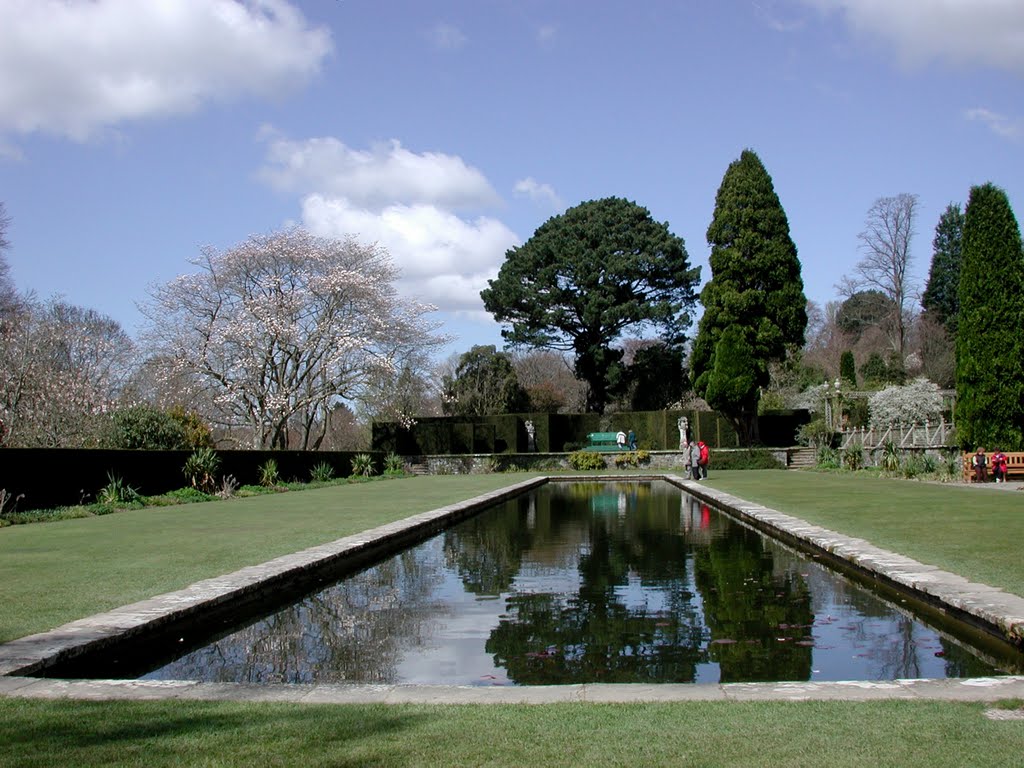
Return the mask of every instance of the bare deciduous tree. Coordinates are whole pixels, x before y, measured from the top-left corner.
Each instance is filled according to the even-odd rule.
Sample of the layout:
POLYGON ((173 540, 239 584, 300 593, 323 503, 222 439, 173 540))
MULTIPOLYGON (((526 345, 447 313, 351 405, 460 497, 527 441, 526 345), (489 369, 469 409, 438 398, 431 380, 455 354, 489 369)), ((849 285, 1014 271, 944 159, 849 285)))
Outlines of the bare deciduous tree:
POLYGON ((878 290, 893 302, 890 339, 893 351, 903 359, 912 297, 915 292, 910 273, 912 257, 910 247, 913 236, 918 197, 913 194, 903 193, 896 196, 878 198, 868 211, 865 230, 858 235, 864 256, 856 266, 853 281, 857 288, 878 290))
POLYGON ((342 400, 358 403, 376 372, 393 370, 414 350, 428 350, 446 341, 436 333, 438 324, 426 318, 434 307, 398 297, 394 285, 399 272, 384 249, 348 240, 318 238, 299 228, 254 237, 222 253, 207 247, 193 263, 200 271, 151 289, 152 301, 142 309, 151 324, 146 335, 158 354, 173 363, 167 375, 184 373, 207 392, 226 425, 247 428, 255 447, 316 449, 322 445, 333 405, 342 400), (290 445, 291 435, 298 435, 299 446, 290 445))

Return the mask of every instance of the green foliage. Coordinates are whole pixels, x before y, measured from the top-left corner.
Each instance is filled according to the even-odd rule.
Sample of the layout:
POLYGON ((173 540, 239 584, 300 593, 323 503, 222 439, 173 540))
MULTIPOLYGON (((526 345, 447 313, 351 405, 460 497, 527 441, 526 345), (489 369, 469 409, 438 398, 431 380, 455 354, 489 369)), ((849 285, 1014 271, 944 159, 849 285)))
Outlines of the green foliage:
POLYGON ((956 344, 956 385, 957 395, 955 416, 958 438, 964 448, 995 444, 1006 450, 1024 449, 1024 309, 1024 263, 1019 226, 1004 191, 991 184, 972 187, 965 213, 959 293, 960 306, 956 344))
POLYGON ((811 447, 818 448, 822 446, 831 445, 835 437, 835 431, 829 427, 823 418, 816 418, 798 428, 796 436, 798 443, 811 447))
POLYGON ((221 459, 212 448, 200 448, 192 453, 187 459, 183 469, 184 475, 194 489, 206 494, 213 494, 216 490, 217 482, 216 478, 221 464, 221 459))
POLYGON ((214 444, 211 429, 198 413, 186 410, 183 406, 178 405, 171 408, 168 412, 169 416, 179 424, 184 436, 185 447, 197 449, 202 448, 213 448, 214 444))
POLYGON ((865 331, 872 328, 884 327, 891 322, 894 310, 894 302, 879 290, 865 290, 854 293, 841 303, 836 316, 836 324, 841 331, 849 336, 852 343, 856 344, 865 331))
POLYGON ((840 379, 851 387, 856 387, 857 381, 854 356, 852 350, 844 350, 840 357, 840 379))
POLYGON ((523 412, 528 408, 529 398, 525 390, 519 384, 516 372, 508 355, 497 351, 495 345, 478 345, 461 355, 453 378, 446 377, 444 383, 443 407, 446 415, 477 416, 523 412))
MULTIPOLYGON (((712 276, 700 295, 705 309, 693 347, 690 363, 695 392, 710 403, 708 392, 727 406, 713 406, 731 416, 735 424, 740 418, 747 423, 742 431, 748 440, 756 436, 756 389, 769 386, 769 363, 786 359, 790 352, 803 346, 807 318, 800 263, 795 245, 790 237, 788 221, 769 176, 756 153, 746 150, 728 167, 717 192, 714 215, 707 232, 712 276), (744 380, 741 385, 730 384, 714 369, 727 361, 718 362, 720 341, 727 331, 741 336, 749 353, 741 372, 744 380)), ((731 366, 736 350, 744 348, 734 340, 727 345, 734 353, 728 356, 731 366)))
POLYGON ((899 385, 904 383, 906 376, 902 363, 897 358, 891 357, 887 362, 879 352, 872 352, 867 360, 861 367, 861 375, 865 388, 877 389, 889 384, 899 385))
POLYGON ((632 411, 656 411, 664 409, 681 400, 686 388, 686 377, 683 352, 681 348, 659 343, 643 347, 636 351, 632 362, 627 371, 630 392, 629 405, 632 411))
POLYGON ((715 451, 711 457, 709 465, 712 470, 746 470, 769 469, 780 469, 784 467, 779 460, 771 451, 762 449, 715 451))
POLYGON ((881 458, 879 464, 883 471, 889 473, 894 473, 900 469, 900 450, 892 440, 887 440, 883 445, 881 458))
POLYGON ((211 494, 198 490, 195 486, 170 491, 163 495, 173 500, 178 503, 190 503, 210 501, 215 497, 211 494))
POLYGON ((816 466, 821 469, 840 469, 841 459, 839 450, 828 444, 822 444, 817 447, 816 454, 816 466))
POLYGON ((659 328, 666 343, 680 344, 690 323, 700 269, 690 267, 683 240, 669 232, 668 225, 655 222, 645 208, 624 199, 607 198, 583 203, 543 223, 526 243, 509 250, 497 278, 481 294, 486 309, 500 322, 508 325, 501 333, 510 344, 574 351, 576 375, 588 383, 588 410, 602 412, 613 393, 622 385, 621 350, 612 350, 611 345, 630 327, 643 326, 659 328))
POLYGON ((97 501, 102 504, 122 506, 120 505, 134 504, 140 500, 140 496, 136 489, 130 486, 120 477, 109 472, 107 473, 108 483, 97 495, 97 501))
POLYGON ((280 475, 277 463, 275 459, 271 458, 265 461, 258 469, 259 477, 259 484, 265 487, 274 487, 280 482, 280 475))
POLYGON ((404 474, 405 470, 404 458, 393 452, 389 452, 384 459, 384 474, 404 474))
POLYGON ((703 396, 710 406, 728 417, 742 437, 744 443, 749 445, 753 437, 751 423, 756 418, 757 402, 759 394, 757 383, 758 375, 752 349, 740 328, 736 326, 729 326, 720 336, 716 346, 711 367, 702 378, 703 396))
POLYGON ((650 454, 648 450, 638 449, 640 450, 617 454, 613 460, 617 468, 636 468, 650 463, 650 454))
POLYGON ((369 477, 373 475, 375 471, 372 456, 365 453, 361 453, 354 456, 352 460, 352 472, 353 476, 362 477, 369 477))
POLYGON ((842 457, 842 463, 845 468, 852 471, 858 470, 864 467, 864 461, 863 448, 860 444, 854 443, 841 451, 842 457))
POLYGON ((966 217, 958 204, 950 203, 937 224, 933 241, 933 254, 928 278, 925 290, 922 296, 922 305, 928 314, 944 325, 952 337, 956 336, 958 324, 959 308, 959 287, 962 256, 963 230, 966 217))
POLYGON ((115 410, 111 415, 108 433, 103 441, 106 446, 115 449, 140 450, 180 449, 188 447, 182 425, 167 412, 145 404, 115 410))
POLYGON ((579 471, 594 470, 598 470, 606 468, 606 464, 603 456, 598 453, 590 451, 580 450, 569 454, 568 461, 572 468, 579 471))
POLYGON ((317 464, 312 468, 310 473, 312 482, 327 482, 334 478, 335 472, 334 467, 328 462, 324 461, 317 464))

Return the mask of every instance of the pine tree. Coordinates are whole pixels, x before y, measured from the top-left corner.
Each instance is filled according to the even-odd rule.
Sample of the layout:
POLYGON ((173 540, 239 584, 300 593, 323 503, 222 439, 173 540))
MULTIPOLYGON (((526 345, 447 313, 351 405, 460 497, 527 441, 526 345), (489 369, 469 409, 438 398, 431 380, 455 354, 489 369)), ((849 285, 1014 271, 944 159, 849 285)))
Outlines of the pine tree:
POLYGON ((798 251, 790 236, 788 221, 770 177, 756 153, 746 149, 727 169, 717 193, 714 215, 707 232, 712 276, 700 295, 705 309, 692 350, 691 367, 695 391, 734 422, 738 432, 753 441, 757 439, 756 415, 760 389, 769 384, 769 363, 785 360, 791 352, 803 346, 807 317, 798 251), (750 352, 750 372, 754 381, 741 404, 733 396, 719 401, 714 394, 724 391, 720 386, 711 387, 717 349, 727 328, 736 328, 750 352))
POLYGON ((959 204, 950 203, 937 224, 933 241, 933 254, 927 284, 922 297, 922 304, 926 311, 946 327, 951 336, 955 337, 957 328, 959 309, 959 286, 962 255, 962 247, 964 216, 959 204))
POLYGON ((846 350, 841 353, 840 360, 840 379, 846 383, 851 387, 856 387, 857 383, 854 353, 850 350, 846 350))
POLYGON ((1024 448, 1024 292, 1024 258, 1019 227, 1004 191, 990 183, 972 188, 965 213, 959 292, 959 319, 956 343, 956 400, 955 419, 959 441, 963 447, 984 447, 1017 450, 1024 448))

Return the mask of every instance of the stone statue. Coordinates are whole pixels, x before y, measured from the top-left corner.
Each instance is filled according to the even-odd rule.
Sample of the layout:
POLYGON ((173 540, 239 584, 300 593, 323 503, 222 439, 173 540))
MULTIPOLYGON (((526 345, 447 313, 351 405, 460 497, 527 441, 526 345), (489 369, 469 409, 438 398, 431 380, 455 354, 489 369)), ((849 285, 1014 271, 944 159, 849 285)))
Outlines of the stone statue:
POLYGON ((687 437, 689 432, 688 423, 688 418, 684 416, 679 418, 677 423, 679 431, 679 450, 685 450, 688 446, 688 442, 687 437))
POLYGON ((535 431, 535 426, 533 420, 527 420, 525 423, 525 427, 527 434, 527 448, 528 452, 536 452, 535 431))

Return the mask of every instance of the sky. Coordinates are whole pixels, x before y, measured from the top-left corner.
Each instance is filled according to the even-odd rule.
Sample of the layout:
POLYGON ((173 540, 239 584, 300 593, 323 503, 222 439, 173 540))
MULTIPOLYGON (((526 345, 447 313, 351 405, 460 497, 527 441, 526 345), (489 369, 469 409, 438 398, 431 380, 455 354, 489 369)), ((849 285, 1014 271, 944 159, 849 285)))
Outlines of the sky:
POLYGON ((907 192, 919 196, 911 270, 922 285, 930 263, 935 225, 949 203, 965 203, 971 186, 991 181, 1005 190, 1018 216, 1024 212, 1024 2, 1017 0, 226 0, 0 0, 0 198, 9 217, 7 259, 16 288, 98 310, 136 336, 145 328, 140 308, 153 286, 190 271, 203 246, 225 250, 249 237, 300 224, 318 235, 382 244, 402 270, 401 292, 436 305, 453 353, 477 344, 501 344, 500 327, 483 309, 478 292, 496 275, 509 249, 526 241, 544 221, 584 201, 614 196, 635 201, 682 239, 703 283, 710 279, 706 233, 723 173, 745 148, 756 151, 772 178, 797 245, 807 297, 822 304, 837 298, 836 286, 861 258, 858 238, 874 200, 907 192))

